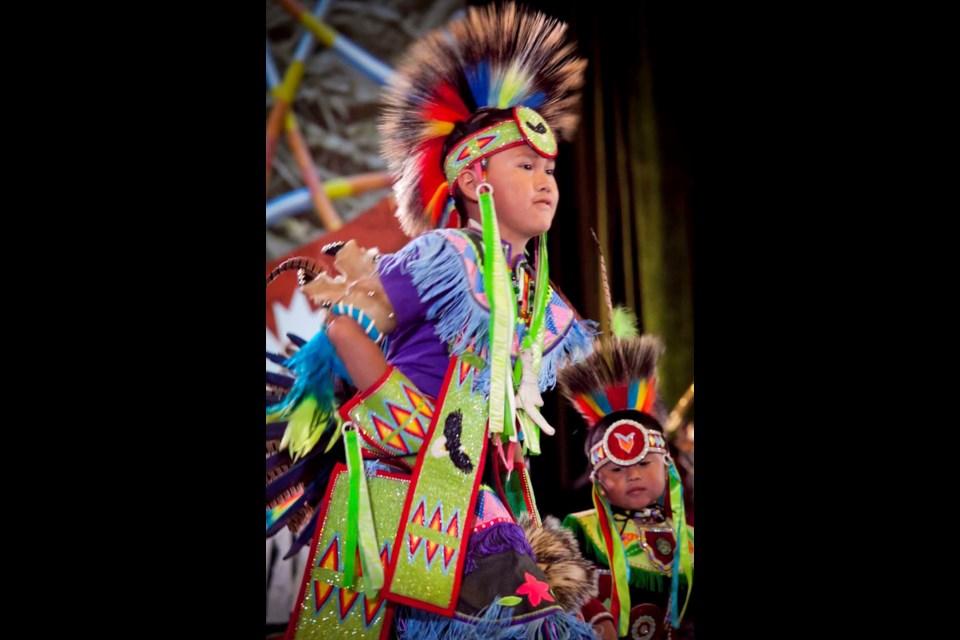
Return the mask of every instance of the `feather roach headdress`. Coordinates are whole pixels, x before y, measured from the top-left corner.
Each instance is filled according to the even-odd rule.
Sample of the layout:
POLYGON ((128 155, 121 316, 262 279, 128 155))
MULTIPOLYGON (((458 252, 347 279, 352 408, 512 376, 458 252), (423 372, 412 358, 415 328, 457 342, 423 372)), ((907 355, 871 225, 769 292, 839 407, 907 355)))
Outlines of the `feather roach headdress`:
POLYGON ((644 335, 636 338, 600 340, 596 343, 594 353, 581 363, 567 368, 560 372, 558 379, 562 393, 586 421, 590 432, 598 428, 604 430, 604 437, 591 448, 589 454, 591 468, 595 471, 599 467, 611 461, 624 465, 635 464, 651 452, 668 453, 662 429, 667 420, 667 410, 658 388, 655 369, 657 361, 663 350, 662 342, 656 336, 644 335))
POLYGON ((453 218, 453 186, 458 175, 482 158, 509 147, 527 143, 546 158, 556 156, 558 138, 569 141, 577 127, 579 100, 586 61, 575 55, 575 44, 566 40, 567 25, 541 13, 529 11, 511 3, 500 6, 469 7, 467 16, 431 33, 411 47, 397 67, 384 96, 385 106, 380 120, 381 152, 397 179, 394 186, 402 229, 411 237, 435 228, 459 225, 453 218), (467 123, 484 108, 511 109, 511 117, 464 137, 444 155, 443 146, 458 124, 467 123))

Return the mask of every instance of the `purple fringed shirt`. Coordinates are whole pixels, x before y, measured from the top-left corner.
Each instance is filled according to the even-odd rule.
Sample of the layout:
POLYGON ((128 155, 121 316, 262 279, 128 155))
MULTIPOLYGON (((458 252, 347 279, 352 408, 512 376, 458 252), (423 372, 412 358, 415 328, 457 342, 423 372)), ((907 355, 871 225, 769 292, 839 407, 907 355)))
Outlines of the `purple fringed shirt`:
MULTIPOLYGON (((429 304, 423 302, 412 280, 412 276, 403 262, 399 262, 396 254, 388 254, 383 256, 378 266, 379 275, 385 292, 390 301, 396 315, 397 328, 390 334, 386 356, 387 361, 407 377, 423 392, 435 398, 439 395, 450 357, 447 345, 439 339, 436 333, 437 320, 427 320, 426 315, 429 304)), ((518 263, 524 256, 517 256, 517 260, 512 260, 510 255, 511 247, 508 242, 502 242, 509 263, 518 263)))

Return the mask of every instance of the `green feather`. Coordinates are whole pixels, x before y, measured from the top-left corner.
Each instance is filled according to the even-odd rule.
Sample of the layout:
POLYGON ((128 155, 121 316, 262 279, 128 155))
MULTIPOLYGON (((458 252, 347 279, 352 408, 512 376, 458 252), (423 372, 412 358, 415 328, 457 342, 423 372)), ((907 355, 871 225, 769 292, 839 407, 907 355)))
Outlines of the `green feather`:
POLYGON ((326 427, 330 416, 320 414, 316 397, 311 394, 304 399, 288 418, 288 424, 280 444, 281 451, 288 446, 291 457, 295 460, 310 452, 319 440, 326 427))
POLYGON ((612 325, 612 331, 614 336, 620 339, 634 338, 638 337, 639 333, 637 327, 637 317, 633 310, 626 307, 618 306, 613 310, 612 325))

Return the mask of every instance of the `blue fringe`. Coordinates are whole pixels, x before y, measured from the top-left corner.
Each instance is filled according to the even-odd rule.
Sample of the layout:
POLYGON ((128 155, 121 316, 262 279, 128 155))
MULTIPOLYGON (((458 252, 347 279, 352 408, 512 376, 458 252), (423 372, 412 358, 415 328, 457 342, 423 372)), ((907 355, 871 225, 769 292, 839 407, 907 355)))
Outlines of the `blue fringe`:
POLYGON ((467 622, 408 607, 401 607, 397 610, 395 628, 399 640, 591 640, 595 637, 589 625, 577 619, 575 615, 559 611, 528 622, 512 624, 511 612, 514 607, 502 607, 496 604, 492 604, 482 611, 478 620, 467 622))
POLYGON ((543 362, 538 381, 541 392, 555 388, 558 367, 574 364, 583 360, 593 352, 593 340, 597 333, 598 324, 591 320, 583 320, 572 324, 566 336, 548 353, 543 355, 543 362))
MULTIPOLYGON (((538 384, 541 392, 545 392, 555 387, 558 367, 579 362, 590 355, 593 350, 593 339, 597 332, 597 323, 589 319, 572 323, 566 335, 547 353, 543 355, 541 369, 538 380, 538 384)), ((484 393, 488 392, 490 371, 489 367, 477 373, 474 382, 474 391, 484 393)), ((517 358, 512 358, 514 364, 517 358)))
MULTIPOLYGON (((454 231, 438 230, 421 235, 396 254, 396 259, 386 269, 392 269, 401 264, 411 274, 412 280, 423 302, 429 304, 426 314, 426 319, 437 322, 436 334, 444 342, 450 345, 452 355, 460 356, 472 342, 478 351, 487 347, 490 316, 490 311, 476 300, 463 263, 464 258, 446 236, 454 231)), ((567 333, 543 358, 541 371, 538 380, 541 391, 551 390, 556 384, 557 367, 578 362, 592 353, 592 341, 597 332, 597 323, 589 320, 572 323, 567 333)), ((489 367, 478 372, 475 378, 473 391, 484 394, 489 391, 489 367)))
POLYGON ((403 264, 406 271, 411 274, 413 283, 423 302, 429 304, 426 314, 427 320, 437 322, 435 331, 440 340, 450 345, 452 355, 462 355, 472 340, 478 345, 486 345, 489 326, 490 312, 475 299, 460 252, 446 238, 448 231, 440 230, 421 235, 396 254, 396 259, 385 270, 389 270, 403 264))

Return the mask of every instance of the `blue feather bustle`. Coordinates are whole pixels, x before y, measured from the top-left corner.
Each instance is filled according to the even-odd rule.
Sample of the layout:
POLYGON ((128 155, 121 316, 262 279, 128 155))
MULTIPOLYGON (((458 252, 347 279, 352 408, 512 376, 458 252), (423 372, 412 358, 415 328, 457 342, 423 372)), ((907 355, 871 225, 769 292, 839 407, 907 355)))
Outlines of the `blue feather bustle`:
POLYGON ((352 385, 352 381, 328 336, 325 324, 312 339, 301 346, 295 354, 284 362, 283 366, 295 374, 296 378, 292 385, 288 394, 278 403, 267 407, 265 412, 269 415, 279 413, 286 416, 295 409, 303 400, 312 395, 316 398, 321 415, 317 422, 328 422, 336 408, 335 389, 335 378, 341 378, 352 385))

